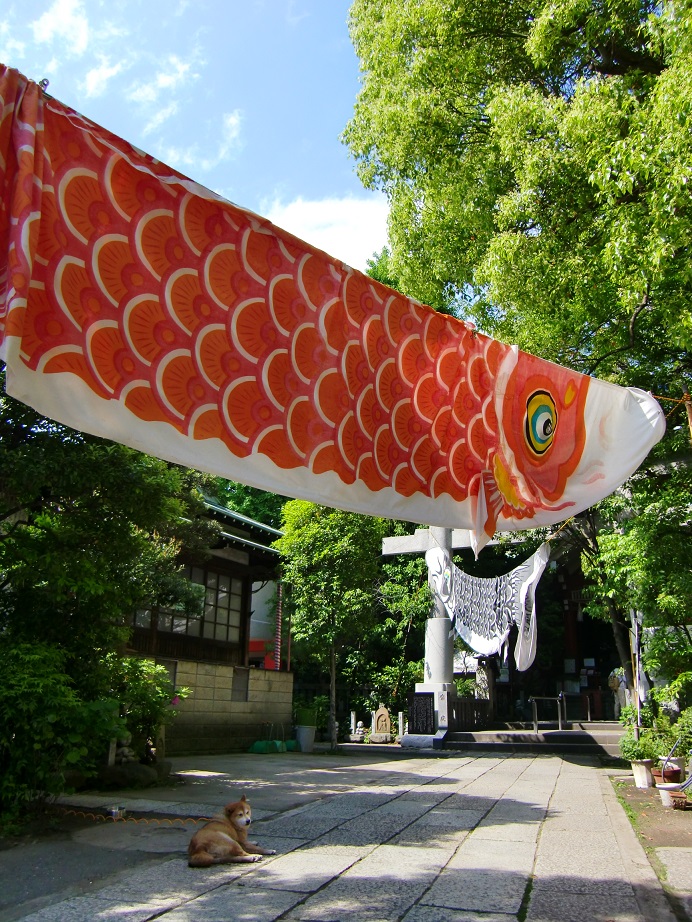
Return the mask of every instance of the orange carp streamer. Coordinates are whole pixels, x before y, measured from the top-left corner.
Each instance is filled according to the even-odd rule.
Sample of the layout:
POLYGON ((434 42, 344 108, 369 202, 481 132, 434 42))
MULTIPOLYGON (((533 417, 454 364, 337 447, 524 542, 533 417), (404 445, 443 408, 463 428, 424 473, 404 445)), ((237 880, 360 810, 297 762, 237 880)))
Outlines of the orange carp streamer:
POLYGON ((583 509, 610 493, 637 468, 664 431, 663 414, 649 395, 589 378, 477 333, 473 327, 405 297, 214 194, 54 100, 17 71, 0 66, 0 354, 7 365, 6 392, 61 423, 124 443, 171 461, 263 488, 347 509, 435 525, 470 529, 477 550, 495 533, 555 523, 583 509))

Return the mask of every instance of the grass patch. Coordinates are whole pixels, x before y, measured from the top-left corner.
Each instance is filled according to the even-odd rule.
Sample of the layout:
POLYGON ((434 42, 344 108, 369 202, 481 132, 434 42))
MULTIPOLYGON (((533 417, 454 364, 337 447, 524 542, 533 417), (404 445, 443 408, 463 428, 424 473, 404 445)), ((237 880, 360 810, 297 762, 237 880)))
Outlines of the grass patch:
POLYGON ((533 876, 530 876, 525 889, 520 907, 517 916, 518 922, 525 922, 527 915, 534 881, 533 876))
POLYGON ((622 789, 627 787, 626 783, 621 781, 613 780, 613 784, 617 798, 629 820, 635 832, 641 840, 642 838, 638 823, 638 816, 629 803, 627 802, 622 793, 622 789))

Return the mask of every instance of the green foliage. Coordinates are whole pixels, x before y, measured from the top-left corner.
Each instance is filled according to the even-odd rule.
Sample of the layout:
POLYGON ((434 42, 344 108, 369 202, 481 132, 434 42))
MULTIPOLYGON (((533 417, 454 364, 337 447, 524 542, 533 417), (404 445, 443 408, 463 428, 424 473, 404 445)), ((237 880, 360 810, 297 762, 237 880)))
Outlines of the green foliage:
POLYGON ((462 679, 458 677, 455 681, 458 696, 462 698, 474 698, 475 696, 476 684, 475 679, 469 678, 462 679))
POLYGON ((176 688, 170 680, 166 668, 148 659, 137 657, 121 657, 111 654, 108 658, 114 697, 118 700, 120 711, 133 741, 131 746, 140 756, 144 755, 144 747, 147 742, 155 744, 158 730, 171 722, 176 715, 175 706, 190 694, 190 689, 183 687, 176 688))
POLYGON ((407 712, 408 704, 408 696, 414 692, 416 682, 423 682, 423 661, 402 660, 391 664, 371 664, 365 673, 366 677, 361 694, 354 693, 352 699, 352 707, 359 714, 368 713, 372 710, 376 710, 382 704, 387 707, 391 714, 396 714, 400 711, 407 712))
MULTIPOLYGON (((657 628, 644 634, 643 661, 648 672, 669 682, 674 682, 677 676, 688 672, 692 657, 692 636, 688 627, 690 602, 692 598, 692 573, 688 551, 692 528, 689 518, 689 496, 692 491, 692 468, 682 461, 643 469, 631 478, 626 489, 615 494, 600 504, 598 539, 582 545, 582 567, 589 581, 588 614, 609 618, 614 608, 619 608, 625 621, 631 609, 642 613, 644 628, 657 628)), ((685 681, 676 684, 675 698, 684 692, 685 681)))
MULTIPOLYGON (((201 610, 201 592, 186 579, 176 560, 182 545, 201 555, 216 538, 217 528, 205 521, 202 499, 206 478, 119 445, 80 433, 46 419, 4 394, 4 374, 0 373, 0 633, 5 690, 0 707, 6 719, 0 720, 2 811, 62 790, 66 766, 87 775, 106 755, 110 739, 117 731, 118 699, 118 652, 128 639, 130 618, 136 609, 158 605, 193 612, 201 610)), ((143 727, 160 706, 156 683, 136 699, 143 727)))
POLYGON ((385 246, 379 253, 375 253, 372 258, 367 260, 367 267, 366 272, 372 278, 394 289, 399 290, 399 281, 392 268, 391 261, 391 253, 388 247, 385 246))
MULTIPOLYGON (((692 233, 689 165, 692 160, 692 18, 688 4, 634 0, 605 4, 589 0, 540 0, 481 5, 473 0, 354 0, 349 26, 362 69, 362 88, 344 138, 355 156, 364 183, 384 190, 390 201, 390 248, 373 262, 373 273, 429 304, 447 303, 491 334, 565 366, 672 399, 692 390, 692 274, 689 256, 692 233)), ((692 641, 687 625, 692 597, 689 502, 692 480, 685 412, 666 405, 673 413, 665 439, 652 453, 651 462, 620 491, 562 534, 581 552, 590 595, 589 612, 611 622, 620 659, 632 684, 627 630, 630 609, 644 613, 644 627, 657 627, 644 649, 646 668, 669 681, 690 668, 692 641)))
POLYGON ((589 0, 536 0, 530 3, 479 4, 470 0, 356 0, 351 9, 351 33, 363 74, 361 91, 344 137, 358 161, 359 172, 366 185, 383 188, 390 199, 390 242, 386 273, 408 293, 434 305, 441 299, 478 318, 486 329, 575 368, 599 368, 613 375, 637 375, 640 357, 653 349, 679 363, 692 335, 688 249, 690 240, 689 166, 692 143, 691 25, 687 5, 631 0, 606 5, 589 0))
POLYGON ((676 741, 670 718, 667 714, 659 713, 654 721, 653 736, 656 746, 657 756, 664 757, 670 753, 676 741))
POLYGON ((215 477, 212 493, 225 505, 230 509, 256 521, 276 529, 281 529, 282 513, 283 507, 287 500, 286 496, 269 492, 243 484, 215 477))
POLYGON ((620 738, 619 745, 620 752, 623 758, 630 761, 637 761, 647 759, 657 759, 659 754, 659 748, 658 743, 654 735, 651 731, 643 731, 638 739, 635 737, 634 728, 628 728, 627 732, 620 738))
POLYGON ((651 692, 651 697, 663 707, 674 702, 679 707, 686 708, 692 700, 692 671, 680 672, 670 683, 665 685, 654 687, 651 692))
POLYGON ((323 733, 328 732, 329 722, 329 713, 330 703, 328 695, 316 695, 313 699, 310 706, 315 715, 315 725, 318 730, 323 733))
POLYGON ((124 447, 71 430, 39 416, 27 406, 4 395, 0 379, 0 534, 0 633, 15 644, 32 643, 36 637, 64 652, 66 670, 85 699, 98 699, 108 694, 110 676, 105 657, 128 639, 128 619, 136 609, 159 605, 198 611, 201 599, 180 571, 176 559, 182 544, 194 550, 207 547, 218 532, 201 517, 203 477, 124 447))
MULTIPOLYGON (((351 31, 363 73, 363 88, 345 135, 365 183, 383 188, 390 199, 390 249, 375 267, 408 293, 432 304, 445 299, 488 331, 549 359, 671 398, 690 390, 692 325, 689 248, 692 231, 689 172, 692 149, 692 18, 686 5, 629 0, 606 5, 587 0, 488 5, 461 0, 356 0, 351 10, 351 31)), ((647 644, 646 667, 669 680, 688 667, 692 651, 685 621, 692 597, 692 576, 688 556, 690 529, 688 502, 692 486, 687 438, 672 424, 653 465, 601 509, 595 529, 571 528, 591 584, 589 612, 611 620, 623 664, 627 663, 627 622, 630 609, 644 612, 646 626, 662 627, 647 644)), ((687 428, 681 407, 672 418, 687 428)))
MULTIPOLYGON (((621 710, 619 722, 629 729, 637 726, 638 714, 636 705, 632 704, 626 704, 621 710)), ((646 728, 652 728, 654 724, 655 714, 651 701, 645 701, 641 706, 639 716, 640 726, 646 728)))
POLYGON ((283 558, 283 580, 291 585, 287 599, 292 611, 292 630, 296 643, 296 656, 301 651, 306 658, 319 664, 330 676, 330 722, 332 742, 336 744, 336 687, 337 659, 343 660, 348 651, 357 651, 373 626, 375 593, 382 539, 385 532, 385 520, 328 508, 301 500, 292 500, 283 507, 283 537, 275 543, 283 558))
POLYGON ((77 769, 85 776, 94 771, 97 763, 107 750, 109 740, 123 729, 117 717, 118 707, 116 700, 84 701, 75 690, 73 681, 65 672, 65 655, 56 648, 41 643, 12 645, 4 639, 0 643, 0 674, 2 678, 2 693, 0 697, 0 818, 5 822, 18 818, 33 804, 64 790, 66 770, 77 769))
POLYGON ((675 739, 679 739, 680 741, 676 750, 676 755, 684 755, 685 758, 692 756, 692 707, 688 707, 681 711, 676 722, 672 726, 672 734, 675 739))
POLYGON ((371 624, 373 609, 373 594, 384 529, 383 520, 332 509, 301 500, 291 500, 284 508, 283 524, 285 535, 274 544, 283 554, 283 577, 291 586, 290 598, 294 609, 293 631, 297 640, 317 640, 315 655, 322 657, 332 643, 340 646, 371 624))

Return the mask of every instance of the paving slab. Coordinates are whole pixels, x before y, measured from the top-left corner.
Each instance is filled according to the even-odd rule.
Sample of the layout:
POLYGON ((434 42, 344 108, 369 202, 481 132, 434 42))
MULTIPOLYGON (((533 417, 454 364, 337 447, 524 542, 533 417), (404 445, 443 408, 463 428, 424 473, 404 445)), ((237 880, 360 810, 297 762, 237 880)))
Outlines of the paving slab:
POLYGON ((531 900, 525 922, 593 922, 660 922, 656 917, 648 918, 642 915, 638 904, 632 893, 626 894, 618 893, 615 899, 605 900, 602 894, 565 892, 559 893, 543 890, 531 894, 531 900))
POLYGON ((668 882, 674 889, 692 892, 692 848, 672 847, 662 847, 655 850, 657 856, 665 868, 668 882))
POLYGON ((272 922, 282 916, 304 897, 301 893, 269 889, 254 889, 232 883, 226 888, 203 896, 163 916, 166 922, 272 922))
POLYGON ((321 888, 365 857, 371 849, 367 847, 343 846, 313 846, 310 844, 287 855, 281 855, 259 864, 243 877, 243 885, 247 887, 263 887, 309 893, 314 892, 321 888))
MULTIPOLYGON (((67 841, 23 848, 0 853, 0 922, 91 922, 95 920, 182 922, 309 922, 511 922, 586 922, 675 922, 670 902, 614 794, 607 772, 594 759, 576 763, 566 757, 514 754, 383 753, 364 746, 357 754, 286 754, 174 758, 174 779, 169 786, 145 791, 89 792, 68 800, 82 814, 117 804, 127 811, 127 822, 101 823, 74 831, 67 841), (255 864, 188 869, 185 850, 198 818, 211 815, 243 793, 252 801, 254 820, 251 837, 278 852, 255 864), (20 853, 32 861, 28 879, 20 853)), ((663 849, 658 857, 668 873, 668 886, 677 900, 678 922, 692 905, 692 861, 687 850, 663 849)))

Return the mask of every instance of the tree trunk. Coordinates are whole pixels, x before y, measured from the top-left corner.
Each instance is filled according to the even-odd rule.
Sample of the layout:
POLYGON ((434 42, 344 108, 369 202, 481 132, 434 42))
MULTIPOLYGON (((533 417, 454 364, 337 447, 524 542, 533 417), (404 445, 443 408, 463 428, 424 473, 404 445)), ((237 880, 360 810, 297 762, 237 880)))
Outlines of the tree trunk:
POLYGON ((337 746, 336 702, 336 650, 335 643, 332 641, 330 648, 330 700, 329 729, 331 748, 336 750, 337 746))
POLYGON ((634 697, 635 687, 630 646, 629 631, 629 627, 622 613, 612 599, 609 599, 608 606, 615 643, 622 667, 623 667, 628 688, 634 697))
MULTIPOLYGON (((621 665, 624 671, 625 678, 633 703, 635 700, 635 689, 629 633, 629 624, 624 614, 612 598, 608 598, 607 603, 616 648, 621 665)), ((598 532, 595 515, 589 513, 584 520, 582 526, 581 535, 584 540, 580 547, 581 552, 588 554, 598 562, 600 553, 597 536, 598 532)), ((607 580, 604 573, 601 586, 607 586, 607 580)), ((600 568, 602 573, 602 564, 600 568)))

